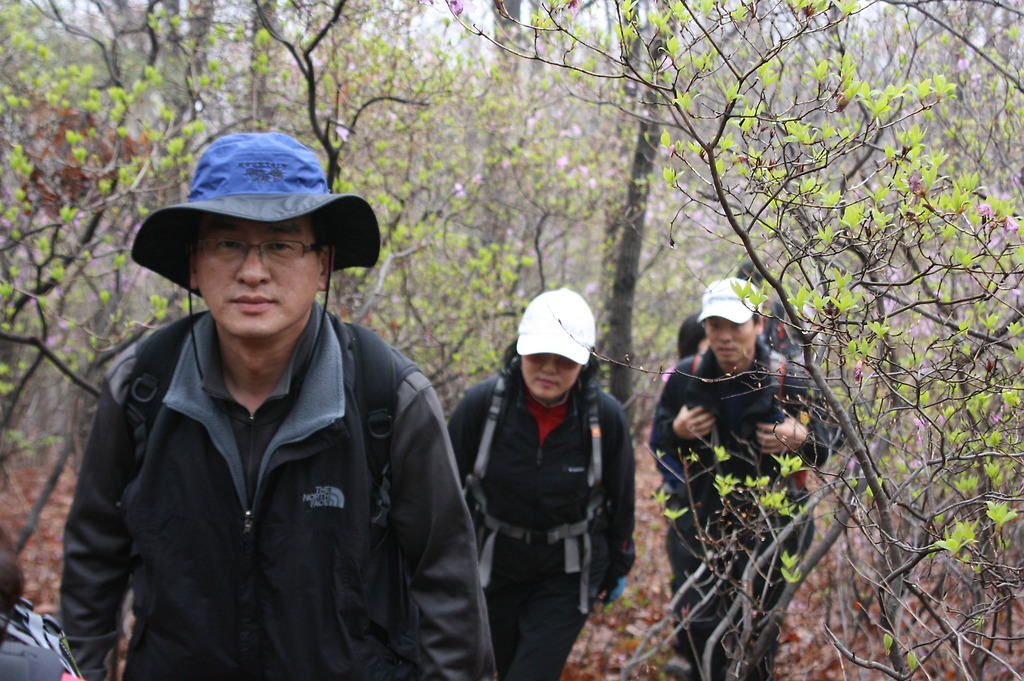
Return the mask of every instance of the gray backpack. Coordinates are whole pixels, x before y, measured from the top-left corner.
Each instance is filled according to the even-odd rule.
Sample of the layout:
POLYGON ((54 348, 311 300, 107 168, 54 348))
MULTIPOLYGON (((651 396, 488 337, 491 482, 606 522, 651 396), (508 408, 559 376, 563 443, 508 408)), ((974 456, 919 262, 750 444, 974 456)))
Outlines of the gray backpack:
MULTIPOLYGON (((49 615, 41 615, 34 611, 32 603, 22 598, 16 604, 10 613, 0 615, 0 631, 4 630, 3 645, 0 649, 0 672, 4 671, 6 663, 3 658, 11 641, 31 649, 36 648, 52 651, 56 656, 64 670, 75 676, 81 676, 68 646, 62 629, 57 621, 49 615)), ((0 678, 7 679, 6 673, 0 673, 0 678)), ((56 668, 56 663, 50 665, 56 668)))

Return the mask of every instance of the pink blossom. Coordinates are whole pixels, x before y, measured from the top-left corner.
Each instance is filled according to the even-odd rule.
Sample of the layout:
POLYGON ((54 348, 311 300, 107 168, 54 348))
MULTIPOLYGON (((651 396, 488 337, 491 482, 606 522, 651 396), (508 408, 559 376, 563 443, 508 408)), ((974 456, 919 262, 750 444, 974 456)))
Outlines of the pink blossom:
POLYGON ((1004 219, 1004 225, 1007 230, 1019 231, 1019 226, 1017 222, 1013 216, 1008 215, 1004 219))
POLYGON ((915 170, 908 179, 908 184, 911 191, 916 194, 923 194, 924 187, 919 174, 915 170))
POLYGON ((563 170, 567 167, 569 160, 567 156, 562 156, 557 159, 556 164, 556 169, 563 170))
POLYGON ((462 0, 449 0, 449 6, 454 15, 457 16, 461 15, 464 9, 464 6, 462 0))
POLYGON ((983 218, 990 219, 993 217, 993 210, 990 204, 986 203, 982 203, 977 209, 978 215, 983 218))
POLYGON ((453 195, 460 198, 465 196, 466 194, 464 190, 464 186, 460 183, 456 182, 454 186, 452 191, 453 195))

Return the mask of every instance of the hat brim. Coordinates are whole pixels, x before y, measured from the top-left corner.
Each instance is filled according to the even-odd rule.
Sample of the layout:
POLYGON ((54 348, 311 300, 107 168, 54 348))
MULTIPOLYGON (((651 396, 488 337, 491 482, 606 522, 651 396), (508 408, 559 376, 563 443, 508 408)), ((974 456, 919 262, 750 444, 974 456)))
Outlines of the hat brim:
POLYGON ((589 361, 590 351, 588 347, 580 343, 567 335, 558 336, 535 334, 522 334, 517 341, 517 352, 521 355, 530 355, 546 353, 558 354, 569 359, 577 364, 584 365, 589 361))
POLYGON ((202 214, 209 213, 259 222, 282 222, 312 214, 320 245, 334 246, 333 270, 349 267, 371 267, 377 262, 380 248, 380 237, 377 219, 370 205, 361 197, 348 194, 251 194, 224 196, 209 200, 174 205, 154 211, 142 224, 134 241, 131 254, 135 262, 185 288, 190 288, 188 245, 196 239, 202 214))

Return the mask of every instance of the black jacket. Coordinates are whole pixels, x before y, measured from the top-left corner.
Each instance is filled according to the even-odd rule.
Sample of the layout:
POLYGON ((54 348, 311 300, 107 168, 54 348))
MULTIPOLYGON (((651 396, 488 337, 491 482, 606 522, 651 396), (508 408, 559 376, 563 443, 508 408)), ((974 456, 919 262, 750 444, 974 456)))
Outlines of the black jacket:
POLYGON ((742 484, 749 478, 768 477, 771 485, 781 485, 779 464, 773 456, 761 454, 756 445, 755 433, 758 422, 779 422, 785 413, 805 421, 809 428, 809 438, 797 453, 808 465, 820 465, 827 457, 833 445, 833 436, 820 420, 820 413, 812 398, 806 377, 793 363, 776 354, 774 360, 770 359, 770 350, 762 339, 757 340, 754 365, 750 371, 726 379, 712 352, 705 352, 694 371, 694 356, 683 358, 667 381, 658 404, 654 422, 664 465, 679 475, 685 483, 679 490, 680 504, 691 509, 675 523, 682 532, 697 522, 703 527, 717 524, 724 508, 721 494, 715 484, 717 476, 731 476, 742 484), (715 454, 713 442, 681 439, 673 430, 672 423, 682 406, 693 408, 700 406, 717 416, 715 438, 728 455, 723 461, 715 454), (730 408, 719 396, 731 382, 731 390, 744 396, 742 413, 724 413, 730 408), (734 423, 734 428, 723 427, 726 422, 734 423))
MULTIPOLYGON (((131 577, 135 623, 124 678, 148 681, 188 679, 348 679, 426 678, 477 681, 491 677, 490 647, 485 608, 476 572, 474 534, 455 473, 440 406, 425 376, 415 371, 399 386, 393 438, 388 548, 371 548, 370 477, 353 382, 352 350, 327 323, 293 406, 266 451, 252 506, 248 507, 234 439, 222 407, 200 389, 190 340, 182 349, 175 374, 149 436, 149 447, 138 472, 131 475, 133 447, 123 408, 134 348, 119 359, 105 382, 66 527, 64 576, 61 591, 61 621, 87 679, 103 678, 103 659, 114 639, 120 600, 131 577), (403 611, 405 636, 384 646, 381 610, 395 605, 403 611), (386 593, 389 604, 370 594, 386 593)), ((198 355, 209 358, 212 329, 197 323, 198 355)))
MULTIPOLYGON (((536 420, 528 410, 520 371, 514 368, 504 372, 508 386, 493 441, 490 459, 483 482, 489 513, 508 524, 539 531, 585 519, 590 490, 586 475, 591 456, 591 434, 586 424, 583 391, 577 384, 570 393, 567 417, 547 437, 541 448, 536 420)), ((593 590, 608 589, 630 571, 636 554, 633 541, 635 459, 627 421, 621 405, 611 396, 597 389, 602 441, 602 458, 605 505, 591 529, 596 564, 608 565, 603 574, 590 579, 593 590)), ((527 544, 520 540, 500 535, 496 539, 493 575, 516 581, 529 581, 566 573, 562 544, 527 544)), ((464 480, 474 465, 497 375, 469 389, 448 421, 460 477, 464 480)))

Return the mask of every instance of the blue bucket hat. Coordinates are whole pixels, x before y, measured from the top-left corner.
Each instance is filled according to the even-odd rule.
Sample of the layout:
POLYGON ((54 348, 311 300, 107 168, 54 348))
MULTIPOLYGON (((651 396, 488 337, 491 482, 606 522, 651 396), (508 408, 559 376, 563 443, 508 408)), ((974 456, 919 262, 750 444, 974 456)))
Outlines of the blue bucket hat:
POLYGON ((380 239, 378 224, 373 210, 363 198, 349 194, 330 194, 321 164, 313 152, 289 136, 279 133, 237 133, 218 138, 205 150, 196 167, 188 202, 159 209, 148 216, 140 227, 132 248, 132 257, 135 262, 186 288, 190 285, 188 247, 197 237, 201 216, 210 213, 259 222, 282 222, 306 215, 312 216, 319 244, 335 247, 333 269, 374 266, 379 255, 380 239))

